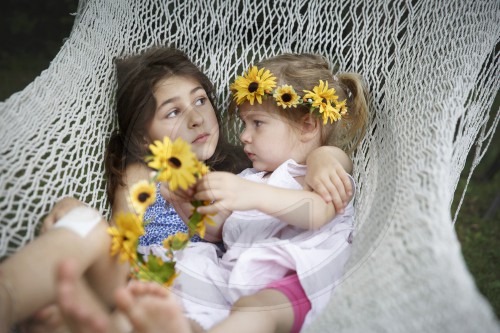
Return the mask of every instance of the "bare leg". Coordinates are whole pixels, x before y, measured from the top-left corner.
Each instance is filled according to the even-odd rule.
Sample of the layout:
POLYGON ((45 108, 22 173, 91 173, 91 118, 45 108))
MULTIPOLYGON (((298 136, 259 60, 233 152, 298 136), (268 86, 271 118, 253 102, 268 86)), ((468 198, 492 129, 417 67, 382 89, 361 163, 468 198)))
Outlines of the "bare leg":
POLYGON ((208 331, 213 333, 232 332, 248 333, 257 332, 263 332, 289 333, 293 325, 294 315, 292 305, 288 298, 280 291, 273 289, 264 289, 253 295, 242 297, 233 305, 230 316, 208 331))
MULTIPOLYGON (((167 290, 158 285, 150 283, 133 283, 129 287, 118 290, 116 294, 116 302, 118 307, 130 320, 135 330, 140 333, 173 332, 193 332, 200 328, 193 328, 192 323, 184 316, 180 307, 167 290)), ((279 291, 272 289, 265 289, 251 296, 244 297, 236 302, 229 317, 208 331, 216 333, 247 332, 251 333, 258 332, 290 332, 294 319, 294 315, 291 303, 286 296, 279 291)))
POLYGON ((193 332, 190 322, 184 315, 181 308, 175 299, 166 288, 154 283, 133 282, 126 288, 119 289, 116 293, 116 302, 118 309, 122 311, 128 318, 134 328, 134 332, 143 333, 169 332, 176 333, 186 333, 193 332))
POLYGON ((106 302, 111 302, 114 289, 109 286, 117 287, 125 284, 127 279, 126 268, 117 264, 109 254, 111 240, 106 230, 108 226, 104 220, 96 225, 84 238, 70 229, 62 228, 52 229, 29 244, 0 265, 0 323, 7 327, 24 319, 46 305, 56 301, 56 266, 62 259, 71 258, 79 263, 77 275, 81 276, 86 270, 89 279, 89 283, 106 302))

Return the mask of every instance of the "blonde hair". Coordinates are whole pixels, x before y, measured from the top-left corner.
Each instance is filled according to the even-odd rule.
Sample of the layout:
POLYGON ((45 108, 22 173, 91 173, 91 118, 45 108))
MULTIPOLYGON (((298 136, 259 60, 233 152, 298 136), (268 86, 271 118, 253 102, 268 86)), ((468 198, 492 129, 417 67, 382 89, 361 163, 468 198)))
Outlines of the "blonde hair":
MULTIPOLYGON (((293 86, 297 93, 303 94, 303 90, 311 90, 319 84, 319 80, 328 81, 329 88, 333 87, 340 101, 345 99, 348 110, 347 114, 333 124, 329 123, 322 126, 321 139, 321 145, 334 145, 349 153, 353 152, 359 144, 365 133, 368 121, 368 100, 366 87, 361 76, 354 73, 341 73, 334 76, 326 60, 318 54, 283 54, 263 60, 256 66, 266 68, 276 77, 278 86, 286 84, 293 86)), ((302 105, 293 109, 294 113, 276 106, 279 113, 297 123, 310 109, 302 105)))

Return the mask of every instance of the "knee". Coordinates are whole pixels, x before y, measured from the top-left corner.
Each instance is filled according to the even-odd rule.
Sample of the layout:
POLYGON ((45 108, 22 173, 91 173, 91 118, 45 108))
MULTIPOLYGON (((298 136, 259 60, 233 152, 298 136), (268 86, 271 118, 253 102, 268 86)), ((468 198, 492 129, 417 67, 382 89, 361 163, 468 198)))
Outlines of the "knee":
POLYGON ((289 301, 281 292, 273 289, 264 289, 259 291, 254 294, 242 297, 235 302, 232 307, 232 310, 241 310, 247 308, 273 309, 278 308, 282 308, 290 306, 289 301))
POLYGON ((288 300, 278 291, 270 289, 264 289, 252 295, 242 297, 235 302, 231 309, 231 313, 234 314, 239 313, 239 315, 249 316, 260 327, 259 331, 285 332, 289 332, 294 321, 294 315, 293 310, 288 300))
POLYGON ((269 306, 264 298, 259 293, 249 296, 243 296, 234 303, 231 309, 231 316, 242 317, 257 331, 275 332, 277 328, 277 320, 275 312, 268 308, 269 306))

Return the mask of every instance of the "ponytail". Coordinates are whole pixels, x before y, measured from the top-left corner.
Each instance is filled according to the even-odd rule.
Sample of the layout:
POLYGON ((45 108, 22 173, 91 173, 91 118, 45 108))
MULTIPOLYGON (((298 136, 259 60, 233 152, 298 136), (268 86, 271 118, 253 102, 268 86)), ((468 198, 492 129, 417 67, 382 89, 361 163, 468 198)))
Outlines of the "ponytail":
POLYGON ((369 112, 368 111, 368 95, 365 83, 360 75, 353 73, 337 73, 338 84, 347 100, 346 106, 348 110, 346 115, 336 125, 335 136, 333 144, 350 154, 357 148, 364 136, 368 123, 369 112))

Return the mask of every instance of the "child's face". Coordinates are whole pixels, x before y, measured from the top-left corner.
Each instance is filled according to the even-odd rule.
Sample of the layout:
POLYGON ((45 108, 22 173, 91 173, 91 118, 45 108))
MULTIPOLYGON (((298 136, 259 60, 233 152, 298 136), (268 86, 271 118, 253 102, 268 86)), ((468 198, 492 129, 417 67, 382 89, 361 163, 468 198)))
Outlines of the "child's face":
POLYGON ((157 104, 157 109, 147 131, 148 136, 147 140, 149 144, 156 140, 162 140, 164 136, 168 136, 172 141, 179 137, 191 145, 193 151, 199 160, 204 161, 211 157, 215 151, 219 136, 219 128, 215 112, 206 92, 196 80, 186 77, 174 76, 160 81, 155 88, 154 94, 157 104))
POLYGON ((302 163, 299 152, 300 147, 301 147, 296 129, 292 128, 292 124, 273 112, 267 112, 264 110, 274 107, 264 102, 262 105, 258 104, 251 105, 247 102, 239 106, 239 116, 245 124, 244 129, 240 136, 240 140, 244 145, 244 151, 253 163, 253 167, 258 170, 272 172, 280 165, 287 160, 291 158, 300 163, 302 163))

